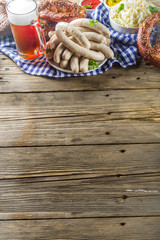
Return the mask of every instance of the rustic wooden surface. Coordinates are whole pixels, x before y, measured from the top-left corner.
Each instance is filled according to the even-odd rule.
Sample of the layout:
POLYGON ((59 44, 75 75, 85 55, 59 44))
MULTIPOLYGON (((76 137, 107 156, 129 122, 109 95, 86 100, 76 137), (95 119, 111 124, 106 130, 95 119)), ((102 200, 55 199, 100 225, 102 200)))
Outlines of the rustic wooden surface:
POLYGON ((57 79, 31 76, 24 73, 4 54, 0 53, 0 240, 49 240, 53 239, 62 240, 71 239, 134 240, 160 240, 160 234, 160 88, 160 69, 148 66, 141 60, 134 66, 124 69, 116 65, 105 74, 91 77, 57 79))

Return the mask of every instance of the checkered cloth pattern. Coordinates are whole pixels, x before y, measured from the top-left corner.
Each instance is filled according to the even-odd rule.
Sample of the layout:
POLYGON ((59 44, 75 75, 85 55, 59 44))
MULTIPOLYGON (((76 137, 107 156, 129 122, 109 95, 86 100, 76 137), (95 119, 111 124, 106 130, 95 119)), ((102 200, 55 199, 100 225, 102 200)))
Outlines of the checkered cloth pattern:
POLYGON ((90 18, 96 19, 100 22, 105 25, 110 29, 111 37, 111 42, 110 46, 114 53, 114 59, 109 59, 100 67, 96 69, 86 73, 81 73, 75 74, 62 72, 51 66, 49 64, 46 60, 44 55, 37 59, 29 60, 20 60, 17 54, 16 47, 14 40, 12 35, 8 35, 6 36, 0 37, 0 51, 2 52, 12 59, 24 72, 32 75, 54 77, 59 78, 77 76, 90 76, 104 73, 105 72, 112 67, 115 62, 119 63, 121 67, 125 68, 132 65, 136 65, 136 59, 139 55, 136 38, 137 38, 137 34, 122 34, 115 31, 110 27, 109 22, 109 15, 108 11, 103 3, 102 3, 90 14, 90 18))

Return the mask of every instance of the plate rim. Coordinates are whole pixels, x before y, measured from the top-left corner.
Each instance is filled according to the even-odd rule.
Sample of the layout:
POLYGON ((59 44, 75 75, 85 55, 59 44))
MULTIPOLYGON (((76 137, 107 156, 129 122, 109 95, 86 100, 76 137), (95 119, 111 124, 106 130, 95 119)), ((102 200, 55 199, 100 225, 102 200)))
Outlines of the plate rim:
MULTIPOLYGON (((51 60, 47 59, 47 58, 46 56, 47 61, 51 66, 60 71, 65 73, 76 74, 86 74, 82 72, 74 73, 70 70, 69 69, 65 69, 61 68, 58 64, 53 61, 55 60, 51 60)), ((105 58, 102 62, 97 62, 95 63, 99 63, 99 67, 88 71, 86 73, 93 71, 100 68, 103 64, 105 64, 108 59, 109 58, 105 58)))

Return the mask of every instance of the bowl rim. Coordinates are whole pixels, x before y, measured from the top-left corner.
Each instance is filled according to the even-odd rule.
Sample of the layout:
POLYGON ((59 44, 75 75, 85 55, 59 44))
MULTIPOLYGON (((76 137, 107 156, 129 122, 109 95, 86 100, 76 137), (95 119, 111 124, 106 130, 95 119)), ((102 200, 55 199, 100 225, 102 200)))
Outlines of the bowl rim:
POLYGON ((110 12, 109 15, 109 20, 111 21, 116 25, 121 27, 122 28, 127 29, 131 29, 138 30, 140 28, 138 27, 127 27, 120 24, 114 21, 112 17, 110 16, 110 12))
MULTIPOLYGON (((124 26, 114 21, 114 20, 111 16, 111 11, 109 11, 109 16, 110 26, 113 22, 114 26, 115 24, 117 28, 118 26, 119 28, 127 31, 128 30, 129 31, 130 30, 134 30, 132 31, 138 32, 139 27, 130 27, 124 26)), ((115 29, 111 26, 113 29, 113 30, 115 29)))
POLYGON ((102 0, 102 1, 108 10, 111 10, 109 9, 113 8, 108 5, 106 0, 102 0))

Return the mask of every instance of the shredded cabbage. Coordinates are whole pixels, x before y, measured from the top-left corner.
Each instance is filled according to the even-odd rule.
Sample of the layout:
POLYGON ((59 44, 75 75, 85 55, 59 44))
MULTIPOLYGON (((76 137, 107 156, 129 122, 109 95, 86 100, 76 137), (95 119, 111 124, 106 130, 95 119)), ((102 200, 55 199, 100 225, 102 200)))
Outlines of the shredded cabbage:
POLYGON ((110 17, 117 23, 125 27, 129 27, 134 28, 132 27, 138 28, 147 17, 151 15, 151 13, 149 9, 149 6, 151 6, 155 7, 155 5, 145 0, 123 0, 118 4, 111 8, 110 13, 110 17), (124 4, 124 8, 123 10, 119 10, 122 5, 120 4, 124 4))

